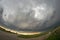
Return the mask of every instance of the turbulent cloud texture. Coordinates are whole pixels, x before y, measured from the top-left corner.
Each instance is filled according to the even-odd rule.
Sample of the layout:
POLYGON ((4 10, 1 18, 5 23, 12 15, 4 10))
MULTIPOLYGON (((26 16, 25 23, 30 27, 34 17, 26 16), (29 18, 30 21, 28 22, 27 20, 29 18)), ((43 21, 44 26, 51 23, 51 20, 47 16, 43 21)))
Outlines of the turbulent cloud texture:
MULTIPOLYGON (((54 27, 59 23, 59 20, 60 12, 58 11, 60 9, 59 7, 56 6, 58 6, 56 2, 56 0, 1 0, 0 5, 1 3, 2 8, 1 6, 2 9, 1 10, 3 9, 2 14, 0 12, 1 16, 0 14, 1 18, 0 18, 2 23, 7 26, 4 27, 6 27, 14 30, 21 31, 44 31, 54 27), (58 9, 58 8, 59 8, 59 9, 58 9)), ((1 23, 0 22, 0 24, 1 24, 1 23)))

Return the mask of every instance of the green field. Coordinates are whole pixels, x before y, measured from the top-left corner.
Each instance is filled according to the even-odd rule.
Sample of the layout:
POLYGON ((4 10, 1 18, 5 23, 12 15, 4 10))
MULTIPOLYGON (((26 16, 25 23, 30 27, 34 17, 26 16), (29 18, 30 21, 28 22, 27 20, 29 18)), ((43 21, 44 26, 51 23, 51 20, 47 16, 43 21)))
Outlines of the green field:
POLYGON ((60 40, 60 27, 57 28, 53 31, 52 31, 51 35, 46 39, 49 40, 60 40))
MULTIPOLYGON (((47 39, 45 40, 60 40, 60 27, 56 28, 55 30, 51 31, 51 33, 47 39)), ((33 35, 19 35, 17 34, 18 37, 23 38, 33 38, 38 37, 49 33, 47 32, 45 33, 44 33, 33 35)), ((5 29, 0 28, 1 31, 6 31, 4 32, 12 33, 12 32, 4 30, 5 29)), ((15 34, 14 32, 13 34, 15 34)))

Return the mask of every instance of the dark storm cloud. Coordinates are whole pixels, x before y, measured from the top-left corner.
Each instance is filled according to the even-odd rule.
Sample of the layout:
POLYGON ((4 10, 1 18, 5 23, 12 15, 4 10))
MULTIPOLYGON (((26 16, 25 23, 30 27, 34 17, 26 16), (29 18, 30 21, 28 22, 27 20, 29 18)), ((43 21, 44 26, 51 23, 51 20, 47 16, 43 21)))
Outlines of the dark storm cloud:
MULTIPOLYGON (((4 10, 2 16, 4 18, 5 16, 3 16, 3 14, 6 14, 9 15, 9 18, 8 19, 6 19, 7 17, 4 19, 6 21, 4 22, 5 25, 8 25, 6 27, 10 28, 15 30, 17 30, 19 31, 22 30, 22 31, 42 31, 42 29, 47 29, 48 28, 49 29, 50 27, 54 27, 54 25, 59 22, 59 20, 60 19, 59 16, 60 16, 60 11, 59 10, 60 10, 60 7, 58 7, 59 6, 58 3, 56 3, 56 0, 26 0, 24 1, 24 0, 2 0, 1 4, 3 6, 4 9, 3 9, 4 10), (41 5, 41 4, 44 4, 43 6, 46 4, 47 4, 47 6, 46 9, 49 9, 47 10, 49 13, 44 15, 47 15, 46 18, 44 17, 44 19, 41 21, 38 22, 39 24, 36 23, 36 20, 33 19, 33 18, 31 18, 31 17, 33 17, 33 15, 31 17, 28 16, 30 15, 31 12, 31 8, 34 7, 41 5), (27 25, 28 23, 27 22, 28 20, 30 20, 34 22, 32 24, 30 23, 30 26, 27 25), (27 23, 26 26, 28 26, 28 27, 24 27, 24 26, 23 27, 21 23, 24 23, 25 24, 24 22, 26 21, 26 23, 27 23), (29 15, 27 15, 27 17, 26 16, 25 14, 29 14, 29 15), (23 17, 20 19, 20 17, 23 17), (27 10, 25 10, 26 8, 27 10), (31 19, 29 19, 30 17, 31 19), (36 24, 34 24, 35 22, 36 24), (21 24, 20 26, 19 24, 21 24), (31 25, 33 25, 33 27, 31 25), (18 16, 16 17, 16 16, 18 16), (5 22, 7 22, 5 23, 5 22), (18 25, 16 26, 16 25, 18 25), (52 12, 53 11, 53 12, 52 12), (23 14, 24 14, 24 15, 23 14), (18 18, 19 17, 19 18, 18 18), (25 18, 25 19, 24 19, 25 18), (28 19, 27 18, 28 18, 28 19), (23 20, 22 19, 23 19, 23 20), (40 23, 39 22, 40 22, 40 23), (34 24, 34 25, 33 24, 34 24), (37 24, 37 25, 36 24, 37 24), (53 25, 53 26, 52 26, 53 25)), ((47 12, 46 12, 47 13, 47 12)))

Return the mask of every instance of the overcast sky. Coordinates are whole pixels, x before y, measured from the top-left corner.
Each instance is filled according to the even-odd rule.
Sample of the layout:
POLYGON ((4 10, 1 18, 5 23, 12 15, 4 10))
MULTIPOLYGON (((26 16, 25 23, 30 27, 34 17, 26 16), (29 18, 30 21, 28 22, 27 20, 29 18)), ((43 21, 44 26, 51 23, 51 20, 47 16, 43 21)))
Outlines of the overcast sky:
POLYGON ((15 30, 18 30, 18 31, 23 30, 23 31, 42 31, 43 30, 43 31, 52 27, 56 26, 56 24, 59 22, 59 19, 60 19, 59 17, 60 16, 60 11, 57 11, 60 10, 58 6, 60 5, 57 5, 58 3, 56 3, 57 1, 56 0, 1 0, 0 4, 1 4, 2 7, 3 9, 2 17, 5 22, 4 22, 5 25, 8 25, 6 27, 10 28, 10 29, 15 29, 15 30), (39 10, 41 10, 39 11, 39 10), (36 15, 35 15, 36 14, 36 15), (5 15, 5 16, 4 16, 5 15), (5 23, 6 22, 6 23, 5 23))

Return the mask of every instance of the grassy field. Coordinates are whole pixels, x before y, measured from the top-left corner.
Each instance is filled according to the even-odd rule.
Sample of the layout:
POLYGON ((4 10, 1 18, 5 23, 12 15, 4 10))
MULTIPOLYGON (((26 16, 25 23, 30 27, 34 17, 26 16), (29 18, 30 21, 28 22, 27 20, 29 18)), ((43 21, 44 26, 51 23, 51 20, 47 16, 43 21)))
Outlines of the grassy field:
POLYGON ((52 31, 51 35, 45 40, 60 40, 60 27, 57 28, 53 31, 52 31))
MULTIPOLYGON (((57 28, 51 32, 50 36, 45 40, 60 40, 60 27, 57 28)), ((47 32, 45 33, 44 33, 33 35, 17 35, 18 37, 23 38, 33 38, 38 37, 49 33, 47 32)), ((7 31, 4 29, 0 28, 1 31, 5 31, 6 32, 11 33, 13 32, 7 31)), ((15 34, 14 32, 13 34, 15 34)))

